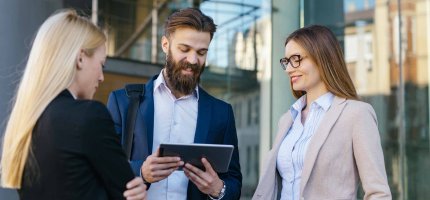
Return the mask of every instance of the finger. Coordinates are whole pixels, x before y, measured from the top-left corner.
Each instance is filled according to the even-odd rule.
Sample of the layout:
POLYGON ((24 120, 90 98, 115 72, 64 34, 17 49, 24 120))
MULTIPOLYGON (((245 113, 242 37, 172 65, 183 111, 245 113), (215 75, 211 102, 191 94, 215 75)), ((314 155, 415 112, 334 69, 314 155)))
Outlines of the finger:
POLYGON ((142 178, 138 177, 136 177, 130 181, 126 184, 126 188, 129 189, 133 188, 139 185, 139 184, 143 184, 143 182, 142 178))
POLYGON ((156 164, 165 163, 172 163, 179 162, 181 160, 180 157, 154 157, 152 160, 153 163, 158 163, 156 164))
POLYGON ((171 174, 176 170, 178 169, 177 166, 176 168, 172 168, 163 170, 159 170, 152 173, 152 175, 153 177, 159 179, 157 178, 161 178, 163 179, 171 174))
POLYGON ((185 168, 193 172, 194 174, 205 182, 205 184, 210 184, 216 179, 217 179, 218 176, 215 172, 215 175, 213 175, 207 172, 205 172, 198 168, 188 163, 185 166, 187 167, 185 168))
POLYGON ((171 168, 173 169, 158 171, 152 174, 151 175, 150 179, 149 180, 145 179, 148 181, 152 183, 157 182, 166 178, 171 175, 174 171, 178 169, 179 168, 171 168))
POLYGON ((142 192, 136 195, 130 196, 128 196, 125 198, 128 200, 141 200, 145 199, 146 195, 146 192, 142 192))
POLYGON ((201 160, 205 168, 206 172, 208 172, 212 175, 215 175, 216 173, 212 167, 211 165, 206 158, 202 158, 201 160))
POLYGON ((206 179, 208 178, 206 173, 200 169, 188 163, 187 164, 186 162, 185 167, 188 169, 198 176, 202 178, 206 179))
MULTIPOLYGON (((187 177, 199 188, 207 188, 208 186, 208 185, 205 181, 192 171, 187 168, 184 168, 184 172, 187 177)), ((187 163, 186 165, 188 165, 187 163)))
POLYGON ((145 193, 146 192, 144 188, 147 186, 141 185, 135 188, 131 189, 125 191, 123 195, 128 199, 129 198, 136 198, 134 197, 139 196, 145 193))
POLYGON ((146 195, 146 192, 145 191, 143 192, 133 196, 126 197, 127 200, 141 200, 145 199, 146 195))
POLYGON ((155 153, 154 151, 154 153, 148 156, 146 160, 145 160, 143 164, 147 164, 148 165, 154 163, 158 162, 157 161, 157 158, 159 158, 156 151, 155 153))
POLYGON ((158 147, 156 151, 151 155, 155 155, 153 156, 158 157, 160 156, 160 147, 158 147))
POLYGON ((171 174, 171 173, 179 168, 179 165, 177 164, 163 164, 159 165, 155 164, 151 164, 153 165, 148 166, 142 170, 142 175, 146 181, 151 182, 149 183, 157 182, 165 178, 171 174))
POLYGON ((184 166, 184 167, 193 172, 196 173, 199 171, 202 171, 200 169, 189 163, 186 163, 184 166))
POLYGON ((124 192, 123 196, 128 198, 129 197, 140 196, 141 194, 146 192, 146 186, 143 182, 143 180, 139 177, 137 177, 131 181, 127 184, 127 188, 129 188, 124 192), (138 185, 135 185, 136 184, 138 185))
POLYGON ((151 165, 149 168, 152 172, 161 170, 165 170, 175 168, 177 168, 183 165, 183 162, 181 161, 173 163, 156 164, 151 165))

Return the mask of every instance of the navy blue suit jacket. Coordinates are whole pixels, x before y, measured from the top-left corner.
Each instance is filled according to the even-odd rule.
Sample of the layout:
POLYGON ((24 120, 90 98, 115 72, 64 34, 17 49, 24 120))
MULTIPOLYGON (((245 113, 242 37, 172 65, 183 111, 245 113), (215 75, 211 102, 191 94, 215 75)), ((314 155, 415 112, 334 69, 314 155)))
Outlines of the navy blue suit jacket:
MULTIPOLYGON (((198 115, 194 143, 221 144, 229 144, 234 146, 234 149, 228 172, 217 175, 226 183, 226 192, 223 199, 230 200, 239 199, 241 193, 242 175, 240 171, 239 157, 237 143, 237 135, 235 125, 234 117, 231 105, 213 97, 206 92, 201 88, 199 88, 198 115)), ((136 120, 131 158, 131 163, 133 170, 136 175, 140 175, 140 168, 146 157, 152 153, 154 121, 154 106, 153 91, 154 81, 158 76, 154 76, 145 86, 145 94, 140 104, 136 120), (149 145, 144 145, 146 143, 149 145)), ((112 92, 109 97, 108 103, 108 107, 114 121, 116 130, 118 134, 122 134, 125 129, 126 118, 128 106, 128 98, 124 89, 120 89, 112 92)), ((208 199, 207 195, 201 193, 193 183, 189 181, 187 193, 188 199, 208 199)))

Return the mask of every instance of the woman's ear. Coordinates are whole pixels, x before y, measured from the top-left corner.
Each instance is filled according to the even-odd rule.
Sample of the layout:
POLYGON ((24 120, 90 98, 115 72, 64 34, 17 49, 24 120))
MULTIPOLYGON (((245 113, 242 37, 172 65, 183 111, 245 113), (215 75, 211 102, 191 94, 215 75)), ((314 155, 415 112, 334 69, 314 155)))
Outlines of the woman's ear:
POLYGON ((83 61, 84 51, 81 49, 77 57, 76 64, 77 69, 80 70, 78 69, 82 69, 82 65, 83 61))

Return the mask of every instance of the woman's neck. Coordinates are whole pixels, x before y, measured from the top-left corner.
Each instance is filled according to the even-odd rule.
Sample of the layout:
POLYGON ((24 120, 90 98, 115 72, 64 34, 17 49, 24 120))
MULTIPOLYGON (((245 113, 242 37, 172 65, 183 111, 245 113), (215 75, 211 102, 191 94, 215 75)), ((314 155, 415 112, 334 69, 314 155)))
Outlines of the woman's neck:
POLYGON ((320 97, 328 92, 328 90, 324 88, 325 89, 321 89, 313 91, 307 91, 306 96, 306 104, 308 108, 312 102, 313 102, 320 97))

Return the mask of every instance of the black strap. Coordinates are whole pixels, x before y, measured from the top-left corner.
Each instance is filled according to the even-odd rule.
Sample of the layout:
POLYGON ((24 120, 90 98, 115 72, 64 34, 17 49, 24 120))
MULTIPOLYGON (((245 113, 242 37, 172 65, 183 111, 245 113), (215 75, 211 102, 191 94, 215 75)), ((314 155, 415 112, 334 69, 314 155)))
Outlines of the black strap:
POLYGON ((128 96, 129 100, 129 104, 127 112, 124 137, 123 136, 124 141, 123 146, 125 152, 128 159, 131 160, 131 155, 133 140, 134 131, 137 114, 138 108, 139 108, 139 104, 145 93, 145 85, 143 84, 128 84, 125 86, 126 92, 127 97, 128 96))

